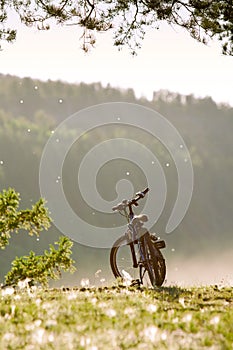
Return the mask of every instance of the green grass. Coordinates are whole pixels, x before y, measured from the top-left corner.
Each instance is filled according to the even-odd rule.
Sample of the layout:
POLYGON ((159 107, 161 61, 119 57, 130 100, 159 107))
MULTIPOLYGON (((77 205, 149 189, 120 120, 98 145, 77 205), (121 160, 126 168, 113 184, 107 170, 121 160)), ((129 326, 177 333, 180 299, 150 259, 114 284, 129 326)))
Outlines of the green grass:
POLYGON ((56 350, 83 349, 91 350, 120 349, 173 349, 217 349, 228 350, 233 349, 233 287, 218 288, 217 286, 185 288, 173 287, 164 287, 156 290, 115 285, 111 287, 89 288, 43 289, 39 288, 14 290, 10 288, 0 290, 0 349, 21 349, 25 350, 52 349, 56 350))

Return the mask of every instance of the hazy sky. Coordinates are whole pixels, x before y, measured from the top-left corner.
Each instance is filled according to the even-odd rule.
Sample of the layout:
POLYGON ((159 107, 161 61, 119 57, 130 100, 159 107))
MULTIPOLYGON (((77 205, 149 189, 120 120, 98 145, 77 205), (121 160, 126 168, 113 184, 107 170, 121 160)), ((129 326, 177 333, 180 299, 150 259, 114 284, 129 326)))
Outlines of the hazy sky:
POLYGON ((233 106, 233 58, 221 55, 221 48, 219 43, 210 43, 207 47, 195 41, 180 29, 174 29, 165 24, 158 30, 150 30, 144 41, 142 49, 138 51, 137 57, 132 57, 127 48, 120 52, 112 45, 111 34, 98 34, 96 48, 85 54, 80 48, 82 43, 79 39, 82 32, 76 27, 55 27, 48 31, 38 31, 33 28, 28 29, 19 24, 17 41, 13 44, 2 43, 3 49, 0 53, 0 73, 16 75, 23 77, 28 76, 45 80, 50 79, 55 80, 59 79, 70 82, 102 82, 104 86, 109 82, 111 86, 127 88, 133 88, 138 96, 142 95, 150 99, 153 92, 163 88, 171 91, 186 94, 192 93, 196 96, 211 96, 216 102, 227 102, 233 106))

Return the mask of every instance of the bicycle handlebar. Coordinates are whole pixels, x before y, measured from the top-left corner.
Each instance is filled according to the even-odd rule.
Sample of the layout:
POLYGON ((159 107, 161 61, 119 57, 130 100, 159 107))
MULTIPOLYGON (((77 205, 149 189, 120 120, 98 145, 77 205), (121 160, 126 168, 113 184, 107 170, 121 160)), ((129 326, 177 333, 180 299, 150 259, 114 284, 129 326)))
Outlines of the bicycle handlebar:
POLYGON ((129 200, 124 200, 116 206, 111 209, 114 211, 119 211, 123 210, 127 207, 131 207, 133 205, 138 206, 138 203, 137 203, 139 199, 144 198, 144 197, 149 190, 149 188, 147 188, 140 192, 137 192, 135 197, 132 199, 128 201, 129 200))

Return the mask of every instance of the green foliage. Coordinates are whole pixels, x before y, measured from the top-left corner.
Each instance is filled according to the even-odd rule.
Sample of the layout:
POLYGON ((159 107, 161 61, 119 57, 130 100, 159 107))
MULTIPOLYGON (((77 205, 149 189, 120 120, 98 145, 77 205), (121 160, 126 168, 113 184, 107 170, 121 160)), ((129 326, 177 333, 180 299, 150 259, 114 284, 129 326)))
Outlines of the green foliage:
POLYGON ((67 237, 60 237, 59 241, 54 243, 58 246, 57 250, 51 243, 49 251, 45 250, 43 255, 36 255, 32 250, 28 256, 16 257, 12 264, 12 268, 5 277, 5 281, 7 285, 16 285, 20 281, 27 279, 29 279, 29 284, 34 285, 38 283, 44 285, 42 286, 47 286, 50 279, 55 280, 61 278, 61 270, 65 271, 74 272, 75 270, 73 265, 74 261, 70 257, 72 253, 71 248, 73 244, 67 237))
POLYGON ((49 217, 48 211, 45 207, 45 201, 41 199, 29 209, 23 210, 19 210, 19 206, 20 198, 19 194, 13 189, 9 188, 8 190, 4 190, 0 195, 0 248, 4 249, 7 244, 9 244, 9 240, 11 236, 11 233, 16 232, 17 234, 20 229, 28 231, 29 235, 38 235, 43 229, 47 230, 50 226, 51 219, 49 217))
POLYGON ((140 46, 140 42, 144 37, 147 26, 158 28, 162 20, 169 24, 179 26, 186 29, 192 37, 204 43, 210 38, 215 37, 222 42, 223 53, 233 55, 233 9, 231 0, 216 0, 212 1, 206 0, 190 0, 186 1, 176 0, 165 0, 161 1, 155 0, 144 1, 140 0, 121 0, 115 1, 101 0, 96 2, 87 0, 74 2, 65 0, 53 1, 48 0, 42 1, 33 0, 21 1, 15 0, 9 8, 8 1, 1 1, 0 16, 0 40, 14 41, 16 33, 14 29, 5 29, 9 14, 9 10, 14 10, 19 16, 21 21, 28 26, 36 25, 40 29, 47 30, 54 19, 60 24, 69 23, 69 25, 78 25, 83 28, 83 49, 86 51, 95 44, 94 31, 105 31, 115 28, 114 37, 114 44, 119 47, 123 45, 128 45, 134 54, 140 46))

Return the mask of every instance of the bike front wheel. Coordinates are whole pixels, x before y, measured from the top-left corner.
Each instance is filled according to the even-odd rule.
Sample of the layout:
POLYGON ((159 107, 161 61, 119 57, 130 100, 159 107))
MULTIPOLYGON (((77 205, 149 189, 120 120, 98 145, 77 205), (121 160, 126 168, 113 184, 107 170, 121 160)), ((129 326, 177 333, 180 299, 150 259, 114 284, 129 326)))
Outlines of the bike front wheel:
POLYGON ((148 287, 153 286, 161 286, 164 281, 165 277, 166 271, 165 261, 161 253, 158 249, 154 247, 149 237, 143 239, 143 251, 144 259, 142 262, 142 257, 139 251, 137 243, 134 245, 136 258, 138 263, 138 267, 133 267, 132 254, 126 236, 121 236, 115 243, 111 250, 110 255, 110 262, 111 268, 115 278, 119 278, 126 282, 132 283, 136 281, 143 283, 143 285, 148 287))
POLYGON ((156 247, 156 243, 152 242, 152 241, 148 232, 147 232, 143 238, 143 246, 145 259, 146 269, 148 273, 151 284, 154 287, 158 287, 162 285, 165 279, 166 273, 166 267, 165 260, 160 250, 156 247))

